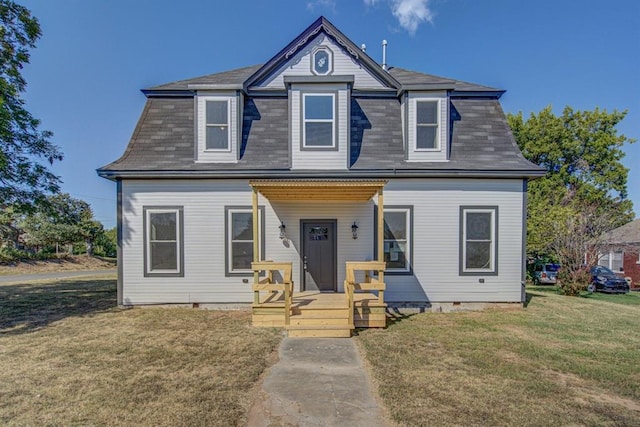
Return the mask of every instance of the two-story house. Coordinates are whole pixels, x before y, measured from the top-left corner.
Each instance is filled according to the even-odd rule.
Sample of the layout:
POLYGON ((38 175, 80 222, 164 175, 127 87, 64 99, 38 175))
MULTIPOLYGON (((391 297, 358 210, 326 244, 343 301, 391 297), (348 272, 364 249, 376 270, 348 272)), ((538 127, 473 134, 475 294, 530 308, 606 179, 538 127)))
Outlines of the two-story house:
POLYGON ((322 16, 264 64, 170 83, 142 90, 148 99, 124 156, 98 170, 99 175, 117 182, 118 236, 118 304, 125 305, 178 303, 195 304, 254 301, 254 272, 252 261, 271 260, 278 263, 290 263, 294 292, 345 293, 348 261, 385 261, 380 277, 384 277, 384 303, 463 306, 478 303, 523 303, 527 179, 544 175, 544 171, 521 156, 499 103, 503 90, 378 64, 322 16))

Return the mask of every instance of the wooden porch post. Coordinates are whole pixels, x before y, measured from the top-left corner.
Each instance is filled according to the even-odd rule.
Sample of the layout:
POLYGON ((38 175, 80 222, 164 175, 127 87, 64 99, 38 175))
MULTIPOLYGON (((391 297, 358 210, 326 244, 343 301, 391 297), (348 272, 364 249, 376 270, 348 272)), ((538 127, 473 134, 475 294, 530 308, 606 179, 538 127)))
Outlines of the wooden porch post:
MULTIPOLYGON (((377 234, 378 238, 377 245, 377 261, 384 261, 384 213, 383 188, 381 187, 378 192, 378 223, 377 225, 378 229, 377 234)), ((378 280, 380 283, 384 283, 384 270, 380 270, 382 271, 378 271, 378 280)), ((384 291, 380 289, 379 294, 379 302, 382 303, 384 302, 384 291)))
POLYGON ((383 190, 381 187, 378 191, 377 222, 377 234, 378 238, 377 245, 377 261, 384 261, 384 221, 383 214, 384 210, 383 203, 383 190))
MULTIPOLYGON (((259 222, 258 199, 258 190, 253 186, 252 201, 252 213, 253 245, 253 262, 260 262, 259 255, 259 233, 258 226, 259 222)), ((259 271, 255 270, 253 272, 253 279, 254 284, 259 284, 259 271)), ((259 305, 259 292, 254 290, 254 303, 259 305)))

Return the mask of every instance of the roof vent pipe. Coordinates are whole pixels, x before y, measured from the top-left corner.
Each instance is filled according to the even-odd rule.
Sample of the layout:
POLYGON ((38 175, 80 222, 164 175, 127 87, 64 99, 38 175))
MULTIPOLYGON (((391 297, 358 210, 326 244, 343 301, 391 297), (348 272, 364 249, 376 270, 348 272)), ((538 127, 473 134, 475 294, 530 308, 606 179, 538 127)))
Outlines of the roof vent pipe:
POLYGON ((387 40, 383 40, 382 43, 382 66, 383 70, 387 70, 386 56, 387 46, 387 40))
POLYGON ((366 53, 366 44, 362 43, 364 44, 361 44, 361 51, 366 53))

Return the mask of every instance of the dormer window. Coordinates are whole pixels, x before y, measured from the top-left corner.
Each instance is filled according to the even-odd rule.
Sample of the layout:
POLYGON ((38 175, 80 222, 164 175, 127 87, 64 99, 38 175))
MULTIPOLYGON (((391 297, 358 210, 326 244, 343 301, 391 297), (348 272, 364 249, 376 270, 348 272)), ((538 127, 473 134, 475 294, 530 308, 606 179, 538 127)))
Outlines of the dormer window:
POLYGON ((431 100, 427 101, 416 101, 416 150, 439 150, 438 125, 439 121, 438 114, 438 106, 439 102, 436 100, 431 100))
POLYGON ((406 109, 403 120, 406 120, 406 162, 440 162, 449 160, 448 141, 449 136, 448 127, 448 96, 446 91, 410 91, 406 96, 404 104, 406 109))
POLYGON ((213 101, 206 101, 206 150, 212 150, 229 151, 229 112, 228 114, 229 104, 227 100, 217 100, 213 101))
POLYGON ((227 91, 211 92, 198 92, 196 99, 196 118, 197 122, 196 133, 196 162, 209 163, 238 163, 238 149, 239 125, 240 121, 238 115, 239 96, 235 93, 227 91))
POLYGON ((322 75, 322 76, 330 74, 333 70, 333 53, 328 47, 322 46, 313 51, 311 58, 311 69, 314 75, 322 75))
POLYGON ((305 93, 303 96, 303 143, 301 147, 315 149, 321 148, 332 149, 336 148, 335 127, 335 93, 325 94, 315 94, 305 93))

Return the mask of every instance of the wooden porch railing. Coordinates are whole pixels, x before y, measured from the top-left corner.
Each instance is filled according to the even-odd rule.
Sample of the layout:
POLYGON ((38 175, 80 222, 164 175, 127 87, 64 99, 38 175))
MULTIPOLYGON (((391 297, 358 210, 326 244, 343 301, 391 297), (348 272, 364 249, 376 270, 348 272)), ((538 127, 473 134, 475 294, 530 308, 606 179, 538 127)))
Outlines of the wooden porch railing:
POLYGON ((384 292, 386 288, 384 281, 384 271, 387 264, 383 261, 348 261, 346 264, 346 273, 344 285, 345 292, 349 305, 349 323, 354 324, 354 295, 355 291, 366 291, 368 292, 377 291, 378 303, 384 304, 384 292), (357 282, 357 271, 364 271, 364 282, 357 282), (376 278, 370 273, 377 270, 378 277, 376 278))
POLYGON ((292 298, 293 289, 292 272, 292 262, 259 261, 261 262, 251 262, 251 267, 254 272, 254 283, 252 287, 254 294, 254 304, 260 304, 260 291, 275 292, 282 291, 284 296, 284 307, 285 325, 289 325, 290 321, 292 298), (274 279, 274 272, 279 272, 283 282, 281 283, 274 279), (259 280, 259 273, 263 271, 267 273, 265 279, 259 280))

